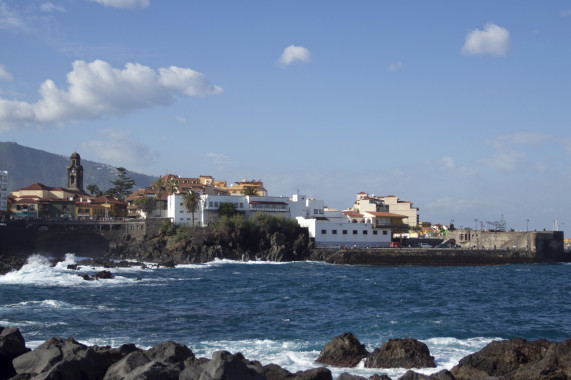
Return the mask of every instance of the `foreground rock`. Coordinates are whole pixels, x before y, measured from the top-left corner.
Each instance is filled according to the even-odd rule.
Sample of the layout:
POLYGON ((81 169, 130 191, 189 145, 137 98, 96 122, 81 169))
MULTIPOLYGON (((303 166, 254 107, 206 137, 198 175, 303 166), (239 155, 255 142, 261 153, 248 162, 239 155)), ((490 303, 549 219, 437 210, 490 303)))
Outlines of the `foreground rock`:
POLYGON ((17 375, 12 364, 12 360, 30 350, 25 347, 25 342, 18 328, 14 327, 8 327, 6 328, 0 327, 0 379, 5 379, 17 375))
POLYGON ((6 256, 0 255, 0 275, 3 275, 9 272, 19 270, 26 263, 26 259, 20 257, 12 256, 6 256))
POLYGON ((327 364, 339 367, 355 367, 361 360, 369 355, 369 353, 363 344, 362 345, 353 333, 345 333, 336 337, 325 346, 316 361, 320 363, 327 364))
POLYGON ((571 339, 562 342, 552 343, 546 340, 527 341, 523 339, 515 339, 503 341, 496 341, 489 344, 478 352, 463 358, 451 371, 457 380, 481 377, 494 377, 514 379, 540 379, 544 380, 553 379, 571 379, 571 339))
POLYGON ((392 339, 382 344, 380 348, 375 349, 373 353, 365 360, 365 368, 423 368, 436 367, 434 359, 430 354, 428 347, 423 343, 417 340, 410 338, 404 339, 392 339))

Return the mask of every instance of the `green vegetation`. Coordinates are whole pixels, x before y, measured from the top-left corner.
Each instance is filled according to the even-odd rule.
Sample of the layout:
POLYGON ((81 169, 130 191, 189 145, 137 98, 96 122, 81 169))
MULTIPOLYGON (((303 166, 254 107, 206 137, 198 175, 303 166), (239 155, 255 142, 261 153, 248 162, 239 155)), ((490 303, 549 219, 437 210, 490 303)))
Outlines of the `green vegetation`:
POLYGON ((101 196, 102 194, 102 192, 96 184, 90 184, 86 186, 86 190, 92 195, 101 196))
POLYGON ((192 224, 194 227, 194 214, 198 207, 201 201, 201 198, 199 193, 193 190, 190 190, 187 194, 183 195, 183 201, 184 205, 189 212, 191 213, 192 217, 192 224))
POLYGON ((136 199, 133 203, 136 207, 147 215, 153 212, 156 208, 156 203, 154 198, 146 197, 143 197, 136 199))
POLYGON ((237 214, 236 206, 232 203, 226 202, 221 202, 219 208, 219 215, 224 216, 229 218, 237 214))
POLYGON ((258 191, 256 188, 249 186, 248 186, 244 188, 242 192, 243 195, 252 196, 256 196, 258 195, 258 191))
POLYGON ((129 195, 131 194, 135 181, 126 174, 127 170, 122 167, 116 168, 117 172, 118 179, 111 181, 112 187, 106 191, 106 195, 114 197, 118 199, 123 200, 129 195))

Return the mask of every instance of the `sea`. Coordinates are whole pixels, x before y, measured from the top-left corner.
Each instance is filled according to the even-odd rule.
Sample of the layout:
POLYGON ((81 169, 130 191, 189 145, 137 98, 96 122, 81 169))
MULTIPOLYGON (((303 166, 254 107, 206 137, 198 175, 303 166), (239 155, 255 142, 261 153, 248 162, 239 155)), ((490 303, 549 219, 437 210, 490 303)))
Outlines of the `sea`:
MULTIPOLYGON (((384 267, 334 265, 318 262, 273 263, 260 261, 240 262, 221 260, 199 265, 179 265, 174 268, 138 267, 111 269, 113 279, 86 281, 79 274, 93 274, 105 268, 84 266, 78 270, 66 269, 83 258, 68 253, 63 261, 52 267, 48 257, 33 255, 20 270, 0 276, 0 326, 17 326, 32 350, 51 337, 72 337, 85 345, 108 345, 116 347, 128 342, 147 349, 161 342, 172 340, 188 346, 196 356, 210 358, 215 351, 226 350, 266 364, 274 363, 292 372, 318 367, 316 359, 326 344, 337 335, 351 331, 370 352, 390 339, 411 337, 426 343, 437 364, 437 368, 416 370, 421 373, 429 374, 455 366, 461 358, 479 350, 492 341, 513 338, 561 340, 571 339, 571 266, 564 263, 467 267, 388 266, 384 267)), ((343 372, 368 377, 374 374, 386 374, 395 379, 407 372, 404 368, 368 369, 361 363, 355 368, 329 368, 335 378, 343 372)))

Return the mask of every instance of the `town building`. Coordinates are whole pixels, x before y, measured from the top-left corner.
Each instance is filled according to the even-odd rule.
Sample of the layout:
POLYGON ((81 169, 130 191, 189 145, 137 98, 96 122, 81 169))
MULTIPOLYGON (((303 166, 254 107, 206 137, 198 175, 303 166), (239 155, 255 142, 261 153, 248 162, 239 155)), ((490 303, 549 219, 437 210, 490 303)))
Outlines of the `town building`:
POLYGON ((356 213, 362 213, 367 211, 386 212, 404 216, 403 223, 411 227, 415 227, 419 225, 419 217, 418 213, 419 209, 414 207, 412 203, 408 201, 401 200, 396 196, 392 195, 386 196, 380 196, 370 195, 364 192, 362 192, 357 194, 356 200, 353 206, 350 210, 356 213))
POLYGON ((111 197, 95 197, 83 191, 83 169, 79 153, 73 153, 70 158, 70 164, 67 168, 67 188, 47 186, 41 183, 36 183, 14 191, 9 195, 11 215, 15 218, 50 220, 94 219, 106 217, 123 217, 126 213, 127 204, 111 197))

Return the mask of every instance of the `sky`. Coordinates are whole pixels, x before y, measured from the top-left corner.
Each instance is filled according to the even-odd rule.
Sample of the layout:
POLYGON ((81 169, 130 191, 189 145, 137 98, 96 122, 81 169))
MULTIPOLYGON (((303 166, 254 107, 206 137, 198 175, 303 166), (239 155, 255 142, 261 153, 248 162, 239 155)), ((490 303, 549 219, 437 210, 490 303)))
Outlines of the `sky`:
POLYGON ((517 230, 552 230, 554 222, 571 237, 571 2, 567 0, 397 1, 316 1, 61 0, 0 0, 0 139, 66 156, 76 151, 84 158, 151 175, 176 174, 184 178, 208 174, 221 181, 262 180, 271 196, 302 194, 324 200, 327 206, 342 209, 352 207, 356 194, 395 195, 419 208, 420 221, 478 228, 504 217, 508 227, 517 230))

